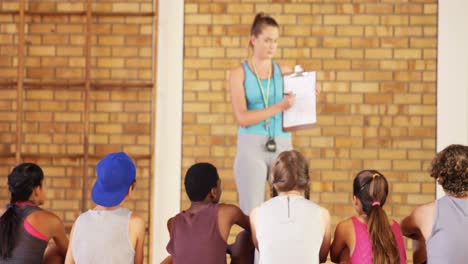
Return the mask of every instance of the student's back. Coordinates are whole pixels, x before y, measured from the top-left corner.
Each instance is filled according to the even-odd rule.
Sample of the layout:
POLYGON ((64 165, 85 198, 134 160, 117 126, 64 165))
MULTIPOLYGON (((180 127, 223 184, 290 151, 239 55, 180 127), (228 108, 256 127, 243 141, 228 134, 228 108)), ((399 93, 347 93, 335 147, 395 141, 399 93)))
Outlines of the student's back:
POLYGON ((406 263, 406 255, 402 235, 398 223, 394 221, 389 220, 383 207, 387 199, 389 191, 388 182, 383 174, 375 170, 363 170, 356 175, 353 181, 353 205, 358 215, 340 222, 339 222, 336 228, 330 253, 331 261, 336 262, 352 261, 350 263, 369 264, 401 264, 406 263))
POLYGON ((308 162, 302 154, 294 150, 281 152, 273 163, 272 172, 270 179, 272 198, 253 210, 250 216, 253 242, 259 251, 259 259, 261 264, 271 264, 294 263, 308 264, 325 262, 328 255, 330 243, 330 217, 328 211, 309 200, 310 192, 310 180, 308 162))
POLYGON ((101 210, 89 210, 78 217, 75 223, 74 231, 72 235, 72 250, 74 259, 76 263, 95 263, 124 264, 133 263, 135 252, 131 242, 129 229, 130 223, 131 213, 128 209, 122 208, 107 211, 101 210))
POLYGON ((63 223, 56 215, 40 208, 39 205, 43 204, 45 199, 45 194, 43 190, 43 180, 44 176, 41 168, 35 164, 31 163, 23 163, 14 168, 8 177, 8 188, 11 194, 10 202, 0 216, 0 263, 13 263, 17 264, 38 263, 49 260, 59 261, 63 262, 68 245, 68 241, 63 223), (56 244, 48 248, 48 243, 52 238, 56 244))
POLYGON ((259 250, 261 252, 260 263, 305 263, 304 260, 310 260, 306 263, 319 263, 319 253, 324 234, 321 221, 321 210, 318 205, 298 195, 281 195, 268 200, 259 207, 256 212, 256 234, 258 242, 259 250))
MULTIPOLYGON (((354 230, 353 236, 352 240, 354 240, 354 246, 350 255, 350 259, 351 263, 363 264, 368 263, 372 263, 372 258, 373 254, 372 249, 372 242, 369 235, 368 228, 367 224, 359 219, 358 217, 354 216, 352 218, 348 219, 348 223, 342 222, 344 226, 348 225, 348 230, 354 230)), ((399 224, 395 220, 391 225, 391 229, 397 245, 399 254, 400 262, 402 264, 406 263, 406 256, 404 243, 399 224)))
POLYGON ((143 263, 143 250, 145 234, 145 225, 143 219, 121 206, 131 195, 134 189, 136 173, 136 168, 130 157, 122 152, 107 154, 96 166, 97 178, 91 193, 92 199, 96 204, 95 208, 80 215, 73 226, 70 238, 70 244, 65 263, 70 264, 76 263, 81 264, 112 264, 143 263))
POLYGON ((445 196, 435 202, 436 210, 432 232, 426 242, 427 257, 431 264, 446 263, 464 263, 468 262, 466 248, 468 241, 468 198, 461 199, 451 196, 445 196))
POLYGON ((12 210, 14 210, 17 216, 17 220, 19 224, 18 228, 16 230, 15 236, 17 240, 17 246, 13 250, 11 254, 11 258, 5 259, 0 259, 0 263, 41 263, 43 255, 48 243, 48 238, 37 231, 26 219, 31 213, 41 210, 39 207, 25 204, 15 206, 12 210))
POLYGON ((166 248, 171 255, 164 263, 185 264, 215 264, 226 263, 226 253, 230 254, 232 263, 251 263, 253 256, 253 246, 250 240, 250 235, 245 231, 240 232, 237 236, 234 244, 228 246, 227 242, 232 225, 237 225, 249 231, 249 218, 243 214, 238 206, 226 204, 218 204, 222 193, 221 186, 221 180, 218 175, 216 167, 209 163, 196 163, 189 168, 184 179, 185 190, 191 202, 190 207, 186 210, 169 219, 167 223, 168 229, 170 236, 170 240, 166 248))
POLYGON ((228 245, 221 235, 218 224, 218 204, 207 204, 205 207, 195 214, 183 211, 174 217, 171 222, 171 240, 167 246, 167 250, 172 256, 174 263, 185 263, 188 261, 193 264, 212 264, 226 263, 226 254, 228 245))
MULTIPOLYGON (((403 234, 408 237, 419 241, 416 244, 426 243, 426 247, 427 263, 468 263, 468 255, 466 251, 466 247, 468 240, 468 146, 460 145, 454 145, 448 146, 437 154, 432 161, 430 174, 444 190, 445 196, 433 202, 421 205, 415 208, 411 214, 402 220, 401 225, 403 234)), ((421 249, 414 254, 420 259, 424 259, 421 256, 421 249)))

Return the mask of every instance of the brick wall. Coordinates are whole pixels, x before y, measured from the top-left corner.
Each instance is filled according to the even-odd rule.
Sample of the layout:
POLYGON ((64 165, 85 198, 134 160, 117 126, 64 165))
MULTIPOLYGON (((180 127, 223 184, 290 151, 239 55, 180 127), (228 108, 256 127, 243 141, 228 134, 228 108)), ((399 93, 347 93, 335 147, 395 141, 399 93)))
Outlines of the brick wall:
MULTIPOLYGON (((182 174, 195 161, 211 161, 218 167, 223 179, 223 201, 237 203, 237 195, 232 170, 236 147, 236 127, 231 109, 227 83, 229 71, 247 57, 247 43, 249 27, 255 13, 261 10, 272 14, 281 25, 281 37, 276 59, 284 65, 300 64, 308 70, 316 70, 322 90, 318 106, 318 125, 315 129, 298 132, 293 137, 293 144, 310 159, 313 199, 330 210, 334 223, 355 213, 350 205, 351 180, 356 172, 364 167, 380 169, 391 182, 390 202, 386 208, 392 217, 400 219, 416 205, 434 199, 434 185, 426 171, 435 150, 437 2, 433 0, 393 1, 304 1, 298 4, 287 1, 231 1, 185 0, 184 96, 182 174)), ((135 157, 138 168, 137 192, 128 206, 144 216, 149 222, 151 135, 153 91, 145 86, 130 86, 126 83, 154 83, 152 35, 156 30, 149 17, 125 16, 120 12, 150 12, 154 10, 151 1, 94 1, 92 7, 95 12, 115 12, 112 16, 94 16, 92 20, 90 91, 86 92, 82 83, 86 77, 85 15, 42 16, 26 14, 25 77, 21 123, 22 141, 21 152, 23 160, 39 162, 45 170, 50 200, 45 204, 70 224, 81 210, 84 168, 84 134, 85 110, 89 110, 88 185, 94 181, 94 165, 106 152, 124 150, 135 157), (53 83, 71 81, 76 85, 36 86, 39 81, 53 83)), ((16 114, 18 110, 16 85, 18 61, 18 16, 7 12, 18 10, 18 1, 6 0, 0 3, 0 142, 1 159, 0 168, 5 176, 16 162, 16 114)), ((27 1, 26 10, 33 12, 83 12, 86 7, 83 1, 32 1, 27 1)), ((0 202, 5 203, 9 196, 3 188, 0 194, 0 202)), ((183 208, 188 204, 185 193, 181 199, 183 208)))
MULTIPOLYGON (((359 170, 366 168, 378 169, 390 180, 391 194, 386 209, 390 216, 398 220, 409 213, 414 206, 435 199, 435 187, 426 170, 435 152, 436 112, 437 2, 433 0, 396 1, 328 1, 324 0, 306 1, 241 1, 191 0, 185 3, 184 111, 183 120, 183 174, 194 161, 211 161, 217 166, 223 181, 223 202, 237 203, 237 196, 233 174, 233 162, 236 151, 236 125, 232 114, 227 83, 230 68, 234 67, 247 57, 249 27, 256 12, 263 11, 273 15, 281 26, 281 35, 276 56, 278 63, 290 66, 301 64, 306 70, 316 70, 322 93, 318 100, 318 122, 316 128, 295 133, 292 144, 310 160, 312 180, 312 199, 330 210, 333 223, 355 214, 351 204, 352 179, 359 170)), ((182 206, 188 206, 188 198, 183 193, 182 206)))
MULTIPOLYGON (((4 176, 11 168, 11 164, 15 163, 14 156, 8 155, 11 151, 16 139, 16 116, 17 104, 16 100, 17 96, 16 89, 16 85, 13 81, 17 78, 18 54, 18 48, 17 50, 18 40, 17 17, 7 14, 2 14, 0 17, 0 140, 0 151, 1 155, 0 162, 0 168, 4 176)), ((0 2, 0 10, 5 11, 18 11, 18 3, 9 0, 0 2)), ((0 196, 0 201, 3 205, 7 198, 7 189, 1 187, 0 196)), ((2 185, 6 185, 6 177, 2 177, 2 185)))
MULTIPOLYGON (((153 23, 153 13, 155 9, 151 0, 119 1, 92 1, 92 9, 89 65, 90 73, 87 77, 87 49, 86 34, 87 30, 86 1, 51 0, 47 1, 25 0, 25 58, 22 97, 22 111, 18 106, 17 84, 20 79, 18 71, 19 20, 19 0, 0 2, 0 168, 3 175, 2 185, 6 187, 6 176, 18 160, 14 157, 18 152, 16 144, 17 114, 20 110, 21 161, 36 162, 44 169, 48 200, 44 206, 60 216, 69 227, 83 209, 91 208, 90 190, 95 178, 94 166, 105 154, 115 151, 126 151, 134 160, 137 166, 137 183, 133 198, 126 203, 127 207, 141 215, 149 227, 151 181, 152 137, 155 71, 153 64, 154 49, 153 44, 156 27, 153 23)), ((9 195, 6 188, 1 188, 0 204, 8 203, 9 195)), ((149 234, 145 243, 149 244, 149 234)), ((146 257, 149 252, 146 246, 146 257)))

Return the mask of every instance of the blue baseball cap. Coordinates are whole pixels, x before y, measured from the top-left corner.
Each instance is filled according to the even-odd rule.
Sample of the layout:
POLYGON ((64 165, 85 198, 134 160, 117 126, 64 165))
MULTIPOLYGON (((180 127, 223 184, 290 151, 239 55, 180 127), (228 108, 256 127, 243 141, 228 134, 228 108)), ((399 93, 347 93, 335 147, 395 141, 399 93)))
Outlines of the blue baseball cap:
POLYGON ((126 153, 122 152, 107 154, 96 166, 97 179, 92 189, 91 195, 92 199, 96 204, 107 207, 110 207, 118 205, 123 201, 127 194, 130 186, 134 181, 136 177, 136 168, 134 163, 126 153))

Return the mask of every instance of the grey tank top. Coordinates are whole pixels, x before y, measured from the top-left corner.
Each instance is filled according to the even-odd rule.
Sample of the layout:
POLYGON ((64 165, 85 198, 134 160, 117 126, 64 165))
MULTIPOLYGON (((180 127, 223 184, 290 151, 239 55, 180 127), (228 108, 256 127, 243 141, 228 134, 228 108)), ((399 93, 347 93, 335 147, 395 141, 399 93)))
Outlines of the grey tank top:
POLYGON ((445 196, 436 201, 436 212, 435 219, 431 234, 426 243, 427 249, 427 259, 429 264, 448 263, 468 263, 468 254, 466 250, 466 246, 468 243, 468 199, 460 199, 449 196, 445 196))
POLYGON ((72 252, 76 264, 123 264, 134 263, 134 258, 135 252, 129 237, 129 225, 131 213, 128 209, 122 208, 110 211, 89 210, 79 216, 75 223, 72 241, 72 252))
POLYGON ((48 242, 35 237, 30 234, 24 229, 23 224, 28 215, 36 211, 43 210, 37 206, 23 205, 17 206, 16 205, 14 209, 19 217, 17 233, 17 242, 16 246, 13 250, 12 257, 5 260, 0 258, 0 264, 20 264, 41 263, 43 256, 45 250, 48 242))

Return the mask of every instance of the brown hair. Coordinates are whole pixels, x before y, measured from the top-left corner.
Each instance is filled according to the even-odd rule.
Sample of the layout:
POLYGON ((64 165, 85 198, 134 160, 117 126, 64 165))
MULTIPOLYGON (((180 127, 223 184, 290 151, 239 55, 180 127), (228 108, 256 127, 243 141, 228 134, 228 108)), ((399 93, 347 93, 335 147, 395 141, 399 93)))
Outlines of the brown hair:
MULTIPOLYGON (((275 19, 268 15, 262 12, 258 12, 260 13, 257 13, 251 26, 250 35, 256 37, 261 34, 262 31, 265 26, 272 26, 278 28, 279 28, 279 26, 275 19)), ((250 40, 249 41, 249 47, 252 47, 250 40)))
POLYGON ((367 227, 372 246, 373 258, 373 263, 377 264, 384 263, 400 263, 399 253, 395 238, 392 232, 387 215, 386 214, 382 207, 385 204, 388 193, 388 183, 384 176, 379 172, 375 170, 363 170, 356 175, 353 184, 353 195, 358 198, 362 205, 362 208, 368 217, 367 227))
POLYGON ((466 197, 468 194, 468 146, 458 145, 453 144, 447 147, 436 155, 432 162, 431 174, 436 180, 440 177, 439 183, 449 195, 457 197, 466 197))
POLYGON ((285 192, 293 190, 303 190, 305 198, 310 199, 310 188, 309 184, 310 180, 309 173, 309 168, 306 160, 300 152, 293 150, 289 151, 285 151, 279 154, 274 163, 270 180, 271 188, 271 196, 274 197, 278 195, 278 192, 285 192))

